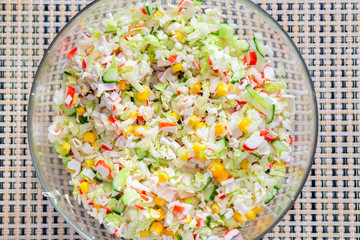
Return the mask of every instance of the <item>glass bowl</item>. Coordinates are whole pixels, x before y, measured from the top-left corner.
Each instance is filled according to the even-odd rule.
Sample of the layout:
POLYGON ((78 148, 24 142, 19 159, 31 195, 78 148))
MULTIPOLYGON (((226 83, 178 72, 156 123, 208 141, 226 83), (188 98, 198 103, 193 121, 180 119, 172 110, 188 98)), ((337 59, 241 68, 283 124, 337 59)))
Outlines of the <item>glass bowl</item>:
MULTIPOLYGON (((277 65, 282 58, 286 70, 286 81, 289 87, 289 93, 295 96, 294 102, 295 112, 293 119, 292 134, 294 141, 291 155, 292 159, 287 168, 286 180, 273 201, 269 203, 255 220, 249 222, 248 227, 240 230, 245 239, 259 239, 271 230, 283 217, 292 206, 302 189, 310 171, 316 147, 317 133, 317 106, 313 86, 305 64, 298 50, 290 38, 277 22, 264 11, 252 2, 245 0, 215 0, 202 2, 209 8, 218 7, 225 17, 224 21, 236 24, 236 33, 251 41, 254 33, 262 34, 266 43, 270 46, 274 52, 273 60, 277 65)), ((48 126, 52 123, 53 111, 53 97, 55 90, 59 88, 62 77, 62 68, 66 61, 65 56, 78 40, 82 38, 87 28, 99 26, 108 13, 112 13, 121 8, 127 8, 141 1, 110 0, 94 1, 72 18, 56 37, 46 52, 37 71, 31 92, 28 115, 28 133, 31 155, 38 177, 43 188, 55 208, 78 233, 86 239, 114 239, 97 221, 87 214, 86 210, 72 198, 72 187, 68 183, 70 176, 48 140, 48 126)), ((158 2, 165 8, 170 1, 164 1, 158 2)), ((178 3, 171 0, 172 5, 178 3)))

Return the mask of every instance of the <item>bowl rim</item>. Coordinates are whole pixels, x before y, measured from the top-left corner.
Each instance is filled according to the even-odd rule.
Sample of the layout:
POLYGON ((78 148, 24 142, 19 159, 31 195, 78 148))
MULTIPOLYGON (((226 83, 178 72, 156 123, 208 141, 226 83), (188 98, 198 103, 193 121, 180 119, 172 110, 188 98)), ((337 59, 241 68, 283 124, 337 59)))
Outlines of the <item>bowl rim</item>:
MULTIPOLYGON (((290 48, 295 54, 306 75, 307 80, 309 83, 313 103, 314 103, 314 135, 313 134, 314 143, 308 161, 307 168, 303 175, 301 185, 288 206, 284 208, 281 214, 278 215, 273 222, 254 239, 257 240, 261 239, 264 235, 270 232, 277 225, 293 206, 302 191, 309 176, 310 171, 312 167, 316 151, 318 138, 318 112, 317 101, 313 82, 306 64, 299 50, 289 35, 277 21, 268 13, 255 3, 250 0, 234 0, 239 2, 256 11, 272 24, 275 25, 276 30, 284 39, 288 43, 290 48)), ((47 49, 46 49, 41 61, 37 68, 29 95, 27 118, 27 134, 30 153, 31 157, 36 173, 36 174, 43 189, 47 192, 45 181, 40 173, 38 166, 36 163, 33 148, 31 133, 32 125, 31 118, 33 97, 37 79, 44 62, 55 43, 66 29, 81 15, 94 5, 102 1, 100 0, 95 0, 88 4, 71 18, 56 35, 47 49)), ((56 210, 71 227, 80 235, 86 239, 93 239, 87 235, 70 220, 65 216, 52 197, 48 197, 53 206, 56 210)))

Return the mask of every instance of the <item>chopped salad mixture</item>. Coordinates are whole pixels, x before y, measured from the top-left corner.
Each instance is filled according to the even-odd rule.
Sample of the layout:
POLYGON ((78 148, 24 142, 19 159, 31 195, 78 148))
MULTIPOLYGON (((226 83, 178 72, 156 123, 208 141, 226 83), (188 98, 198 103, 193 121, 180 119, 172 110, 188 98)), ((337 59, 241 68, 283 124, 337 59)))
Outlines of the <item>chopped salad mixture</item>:
POLYGON ((253 220, 273 198, 283 181, 293 139, 289 135, 291 124, 290 100, 292 96, 286 93, 287 85, 278 79, 284 78, 285 73, 281 63, 276 74, 271 64, 273 50, 264 44, 261 36, 256 33, 252 42, 238 39, 232 25, 221 22, 222 16, 218 10, 203 9, 198 1, 184 0, 177 6, 170 6, 168 11, 147 4, 131 10, 120 10, 118 14, 108 16, 101 29, 92 29, 66 56, 69 60, 64 69, 63 87, 54 95, 56 117, 49 129, 49 138, 73 178, 69 181, 74 187, 73 196, 88 209, 89 214, 95 218, 117 237, 160 239, 231 239, 235 236, 240 236, 240 228, 245 227, 248 220, 253 220))

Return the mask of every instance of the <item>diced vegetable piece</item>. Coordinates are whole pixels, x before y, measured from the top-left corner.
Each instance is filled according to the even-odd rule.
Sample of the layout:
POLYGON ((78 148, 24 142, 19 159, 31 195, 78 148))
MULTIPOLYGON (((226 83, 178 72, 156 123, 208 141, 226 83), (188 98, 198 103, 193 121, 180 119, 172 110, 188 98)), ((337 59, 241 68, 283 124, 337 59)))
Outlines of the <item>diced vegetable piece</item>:
POLYGON ((102 79, 104 83, 114 83, 112 82, 120 83, 119 77, 118 66, 115 56, 116 55, 113 55, 112 62, 110 66, 105 73, 102 79))
POLYGON ((289 148, 283 144, 280 140, 274 140, 272 143, 273 146, 278 154, 281 155, 282 152, 289 152, 289 148))
POLYGON ((61 104, 60 107, 64 112, 66 115, 67 113, 67 116, 71 117, 75 116, 77 111, 75 107, 74 109, 74 107, 70 109, 63 104, 61 104))
POLYGON ((267 204, 276 196, 269 191, 267 191, 266 194, 265 198, 264 203, 267 204))
POLYGON ((116 226, 120 226, 121 222, 121 216, 115 213, 109 213, 106 217, 107 220, 111 222, 116 226))
POLYGON ((261 96, 254 90, 250 84, 249 83, 246 87, 246 89, 249 94, 245 99, 245 101, 249 103, 257 109, 259 110, 266 115, 266 117, 267 123, 271 123, 273 121, 275 109, 275 106, 270 99, 266 99, 262 96, 261 96))
POLYGON ((212 183, 210 183, 206 189, 205 189, 203 193, 204 195, 204 199, 207 201, 213 201, 215 199, 216 191, 218 187, 212 183))
POLYGON ((265 57, 265 56, 267 53, 266 49, 263 42, 259 39, 258 40, 255 36, 253 39, 256 47, 256 49, 261 56, 264 57, 265 57))
POLYGON ((118 173, 114 179, 112 184, 113 186, 114 191, 120 192, 124 187, 126 185, 126 181, 128 177, 130 174, 130 170, 127 168, 122 168, 119 173, 118 173))
POLYGON ((139 195, 136 191, 135 189, 129 188, 125 188, 124 193, 124 194, 121 198, 122 203, 125 205, 126 205, 136 199, 139 195))
POLYGON ((220 28, 218 33, 220 38, 223 38, 227 40, 231 40, 233 38, 234 34, 234 28, 230 25, 225 23, 221 23, 220 26, 220 28))

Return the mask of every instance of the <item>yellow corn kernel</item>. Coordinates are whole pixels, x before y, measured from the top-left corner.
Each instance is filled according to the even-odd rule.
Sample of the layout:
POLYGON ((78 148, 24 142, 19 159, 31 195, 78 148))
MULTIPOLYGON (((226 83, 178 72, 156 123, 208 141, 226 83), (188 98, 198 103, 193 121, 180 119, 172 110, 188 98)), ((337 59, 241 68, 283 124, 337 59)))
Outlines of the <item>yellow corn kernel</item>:
POLYGON ((281 163, 277 162, 275 162, 274 165, 281 166, 282 167, 286 167, 286 163, 282 162, 281 163))
POLYGON ((246 217, 250 220, 251 220, 255 219, 256 215, 255 214, 251 209, 249 212, 245 214, 246 217))
POLYGON ((136 126, 134 129, 134 135, 138 137, 143 136, 141 133, 142 130, 146 130, 146 128, 144 126, 140 125, 141 126, 136 126))
POLYGON ((192 219, 191 215, 188 215, 181 219, 181 221, 182 221, 186 219, 188 219, 186 220, 188 221, 183 224, 189 224, 192 220, 192 219))
POLYGON ((135 110, 133 111, 129 114, 128 118, 136 118, 138 115, 138 111, 135 110))
POLYGON ((234 87, 235 86, 231 83, 229 83, 228 86, 229 91, 231 91, 234 87))
POLYGON ((159 180, 159 183, 165 182, 169 180, 170 178, 168 174, 163 172, 159 172, 157 176, 158 176, 159 180))
POLYGON ((160 17, 164 16, 164 15, 159 9, 155 14, 155 16, 160 17))
POLYGON ((245 118, 239 123, 238 127, 239 125, 240 130, 244 132, 244 133, 248 133, 248 130, 245 128, 250 125, 250 120, 246 118, 245 118))
POLYGON ((159 206, 164 206, 166 202, 166 200, 157 196, 156 196, 154 200, 155 204, 159 206))
POLYGON ((220 207, 218 203, 214 203, 211 207, 211 210, 213 214, 215 214, 219 213, 221 208, 220 207))
POLYGON ((248 168, 248 164, 250 163, 246 160, 241 162, 241 167, 243 170, 247 170, 248 168))
POLYGON ((84 107, 81 107, 77 108, 77 114, 78 116, 82 116, 85 112, 85 108, 84 107))
POLYGON ((126 80, 121 80, 119 84, 118 82, 119 88, 121 91, 125 90, 126 86, 126 80))
POLYGON ((175 64, 171 67, 173 72, 176 72, 184 70, 183 69, 182 63, 177 63, 175 64))
POLYGON ((64 154, 68 154, 69 153, 71 149, 71 145, 67 142, 65 142, 62 147, 61 150, 62 153, 64 154))
POLYGON ((189 153, 188 149, 184 148, 183 148, 179 150, 179 156, 181 160, 186 161, 189 159, 189 153))
POLYGON ((126 127, 124 127, 126 128, 122 131, 123 135, 127 137, 128 136, 132 133, 133 127, 134 126, 130 125, 126 127))
POLYGON ((146 100, 149 96, 150 92, 150 88, 148 86, 144 85, 144 87, 143 85, 144 91, 140 92, 137 93, 137 98, 142 101, 146 101, 146 100))
POLYGON ((102 205, 98 204, 95 202, 93 202, 94 207, 97 209, 99 209, 103 207, 102 205))
POLYGON ((176 232, 171 231, 165 228, 163 231, 163 234, 166 235, 176 237, 178 236, 178 233, 176 232))
POLYGON ((225 170, 223 171, 219 174, 220 175, 216 177, 216 180, 220 183, 228 179, 228 178, 230 174, 226 171, 225 170))
POLYGON ((99 38, 101 37, 101 33, 99 32, 97 32, 93 34, 92 37, 100 39, 99 38))
POLYGON ((88 182, 87 181, 83 181, 80 185, 81 192, 84 193, 88 193, 88 182))
POLYGON ((78 100, 78 95, 80 95, 76 93, 74 96, 74 98, 72 104, 75 105, 76 104, 78 100))
POLYGON ((258 206, 254 208, 253 207, 252 211, 255 215, 261 212, 262 211, 262 207, 258 207, 258 206))
POLYGON ((224 170, 224 169, 223 165, 217 162, 214 161, 210 163, 208 167, 209 171, 211 172, 214 177, 220 176, 224 170))
POLYGON ((146 230, 140 232, 140 237, 142 238, 146 237, 150 235, 150 232, 146 230))
POLYGON ((200 92, 202 84, 201 86, 201 83, 198 82, 194 84, 192 88, 191 86, 189 93, 190 92, 191 95, 195 95, 200 92))
POLYGON ((96 135, 94 133, 90 132, 86 132, 83 136, 83 141, 86 142, 93 144, 95 143, 96 139, 96 135))
POLYGON ((215 127, 215 131, 217 135, 219 135, 223 134, 226 130, 226 124, 224 123, 220 124, 216 124, 215 127))
POLYGON ((85 159, 84 167, 90 169, 95 165, 95 160, 93 159, 85 159))
POLYGON ((171 115, 170 116, 174 117, 175 119, 176 117, 176 122, 179 118, 179 115, 177 113, 173 112, 169 114, 171 115))
POLYGON ((206 155, 205 157, 202 153, 201 155, 200 152, 195 152, 195 155, 200 161, 205 162, 207 160, 206 155))
POLYGON ((176 37, 177 40, 181 43, 183 41, 184 37, 184 33, 183 33, 179 31, 175 31, 176 37))
POLYGON ((193 150, 196 152, 205 151, 207 149, 206 145, 196 142, 193 144, 193 150))
POLYGON ((164 219, 165 218, 165 214, 163 210, 161 209, 156 209, 158 210, 154 210, 160 213, 160 215, 157 219, 156 217, 156 220, 160 221, 164 219))
POLYGON ((198 122, 199 124, 199 119, 196 115, 192 115, 189 120, 189 123, 193 126, 191 127, 195 127, 198 122))
POLYGON ((241 223, 245 223, 247 221, 247 217, 246 216, 239 213, 240 212, 235 211, 234 215, 234 219, 239 222, 241 223))
POLYGON ((131 8, 133 9, 130 9, 130 11, 135 12, 135 9, 131 8))
POLYGON ((229 90, 228 87, 224 82, 220 82, 219 85, 218 85, 216 90, 217 94, 221 95, 222 96, 228 95, 227 94, 229 90))
POLYGON ((193 197, 188 197, 183 200, 184 202, 184 203, 192 205, 196 202, 196 199, 193 197))
POLYGON ((69 169, 67 169, 68 172, 72 174, 75 173, 75 170, 69 169))
POLYGON ((197 131, 197 130, 202 128, 206 126, 206 124, 202 122, 198 122, 196 125, 194 130, 197 131))
POLYGON ((150 230, 151 233, 157 236, 161 236, 163 232, 163 225, 159 222, 154 222, 151 227, 150 230))

